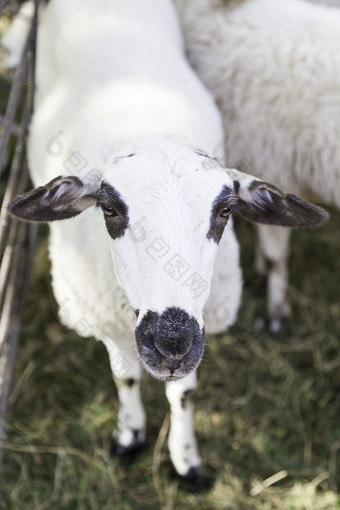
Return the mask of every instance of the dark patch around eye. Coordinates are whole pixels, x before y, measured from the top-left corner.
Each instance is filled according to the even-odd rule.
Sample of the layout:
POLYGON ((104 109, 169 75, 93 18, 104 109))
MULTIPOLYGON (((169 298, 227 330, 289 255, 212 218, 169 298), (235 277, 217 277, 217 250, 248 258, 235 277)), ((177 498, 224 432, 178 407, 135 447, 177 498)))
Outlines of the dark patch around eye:
POLYGON ((217 243, 219 243, 225 227, 228 221, 228 218, 218 216, 224 208, 231 207, 236 203, 234 194, 231 188, 225 185, 222 190, 215 200, 213 204, 210 219, 210 226, 209 230, 207 234, 207 238, 212 240, 217 243))
POLYGON ((193 403, 194 399, 195 391, 194 389, 190 389, 183 392, 181 398, 181 405, 182 409, 186 409, 188 405, 188 404, 193 403))
POLYGON ((104 182, 98 194, 97 206, 103 206, 109 208, 113 208, 118 214, 111 216, 104 215, 104 217, 107 229, 112 239, 117 239, 123 236, 129 225, 128 208, 126 204, 118 192, 110 185, 104 182))

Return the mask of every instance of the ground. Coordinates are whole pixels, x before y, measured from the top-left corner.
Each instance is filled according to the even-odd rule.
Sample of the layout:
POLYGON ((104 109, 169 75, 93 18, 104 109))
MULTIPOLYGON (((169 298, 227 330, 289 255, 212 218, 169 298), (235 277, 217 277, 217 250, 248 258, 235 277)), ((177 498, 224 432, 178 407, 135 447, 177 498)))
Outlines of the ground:
POLYGON ((264 289, 258 285, 253 272, 254 233, 252 225, 238 220, 237 228, 242 247, 242 258, 245 275, 244 299, 237 324, 223 337, 208 337, 205 357, 199 371, 199 387, 196 403, 196 430, 202 456, 208 471, 216 480, 213 489, 203 494, 189 494, 172 478, 166 444, 169 415, 163 385, 145 376, 142 391, 148 417, 147 446, 135 463, 127 469, 109 455, 110 434, 116 423, 118 404, 105 348, 95 340, 82 340, 59 324, 55 302, 50 287, 45 232, 41 234, 20 343, 11 407, 0 508, 15 510, 73 510, 184 509, 267 510, 271 509, 332 510, 340 508, 338 469, 340 442, 339 410, 340 404, 340 289, 340 258, 339 213, 331 210, 331 219, 323 228, 294 231, 292 247, 290 295, 294 312, 290 331, 284 339, 273 340, 256 327, 264 309, 264 289))

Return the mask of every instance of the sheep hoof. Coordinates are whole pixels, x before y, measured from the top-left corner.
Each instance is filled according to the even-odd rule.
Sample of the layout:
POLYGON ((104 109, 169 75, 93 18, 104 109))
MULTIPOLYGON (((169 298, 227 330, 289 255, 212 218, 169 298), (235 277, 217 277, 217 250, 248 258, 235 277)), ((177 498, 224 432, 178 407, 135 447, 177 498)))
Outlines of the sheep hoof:
POLYGON ((282 317, 262 318, 258 318, 255 322, 254 326, 256 331, 263 334, 264 333, 268 334, 274 339, 272 340, 277 340, 284 339, 289 331, 290 321, 291 323, 291 318, 287 316, 282 317))
POLYGON ((111 440, 110 451, 110 455, 113 457, 119 457, 120 463, 124 466, 128 466, 134 463, 139 454, 144 447, 144 443, 135 442, 128 446, 124 446, 118 443, 114 436, 111 440))
POLYGON ((286 316, 281 316, 283 317, 270 318, 268 322, 268 328, 270 335, 275 339, 279 339, 277 340, 284 338, 287 334, 289 329, 290 323, 290 317, 286 316))
POLYGON ((215 481, 214 476, 208 475, 202 473, 200 468, 195 467, 191 467, 186 475, 179 475, 175 469, 174 470, 175 477, 180 480, 180 485, 186 492, 195 493, 200 493, 209 491, 213 486, 215 481))

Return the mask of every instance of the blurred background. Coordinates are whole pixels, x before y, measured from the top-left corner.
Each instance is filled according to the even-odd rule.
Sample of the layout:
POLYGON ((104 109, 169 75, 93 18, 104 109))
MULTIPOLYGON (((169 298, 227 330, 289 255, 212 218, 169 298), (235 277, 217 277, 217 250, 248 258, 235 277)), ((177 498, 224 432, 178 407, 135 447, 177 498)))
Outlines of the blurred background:
MULTIPOLYGON (((2 440, 3 460, 0 493, 0 508, 15 510, 156 509, 161 508, 255 510, 283 509, 330 510, 340 508, 339 486, 340 436, 340 256, 340 212, 327 208, 332 218, 322 228, 294 230, 291 249, 289 294, 293 307, 293 319, 285 338, 274 339, 267 335, 260 320, 265 314, 265 286, 254 273, 255 232, 252 225, 236 217, 236 228, 241 247, 242 266, 245 280, 243 302, 236 325, 224 336, 208 337, 205 357, 200 367, 195 420, 197 437, 203 461, 215 481, 214 487, 207 493, 191 494, 172 476, 166 443, 169 417, 163 386, 145 374, 142 393, 148 418, 147 445, 133 465, 126 467, 110 455, 110 438, 117 421, 118 402, 105 347, 94 340, 79 339, 76 334, 60 325, 50 283, 47 243, 48 228, 39 229, 29 289, 25 303, 7 415, 7 436, 2 440)), ((10 185, 13 193, 26 186, 24 154, 18 141, 25 131, 27 73, 21 79, 22 84, 5 151, 0 184, 1 203, 10 185), (20 158, 13 178, 13 161, 20 152, 20 158)), ((32 251, 34 232, 23 230, 9 221, 3 231, 3 238, 17 255, 15 270, 7 273, 13 292, 23 295, 32 251)), ((3 122, 17 76, 0 68, 0 133, 3 139, 6 127, 3 122)), ((17 327, 22 307, 20 299, 13 308, 9 328, 17 327)), ((5 27, 16 7, 12 2, 1 17, 1 31, 5 27)), ((1 251, 2 262, 8 252, 3 244, 1 251)), ((4 345, 0 343, 0 354, 4 361, 4 345)), ((5 409, 1 399, 0 412, 5 409)))

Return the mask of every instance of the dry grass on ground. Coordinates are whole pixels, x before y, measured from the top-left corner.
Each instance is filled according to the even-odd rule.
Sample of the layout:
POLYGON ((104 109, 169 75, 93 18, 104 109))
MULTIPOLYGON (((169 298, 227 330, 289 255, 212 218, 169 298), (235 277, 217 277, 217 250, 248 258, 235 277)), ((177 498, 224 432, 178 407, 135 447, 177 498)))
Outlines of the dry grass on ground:
POLYGON ((255 330, 254 324, 264 309, 263 291, 252 282, 252 265, 254 238, 252 226, 241 222, 238 227, 243 248, 242 255, 246 281, 243 305, 237 324, 225 337, 209 337, 205 358, 200 369, 200 386, 197 397, 196 429, 203 460, 215 472, 216 484, 209 493, 198 495, 186 494, 171 477, 165 438, 168 425, 167 406, 162 385, 144 377, 143 394, 149 417, 147 447, 133 466, 126 470, 109 456, 109 439, 117 417, 118 405, 104 346, 92 340, 81 340, 58 324, 55 302, 50 291, 45 239, 39 246, 22 335, 13 393, 2 496, 2 507, 14 510, 47 510, 178 509, 216 509, 245 510, 294 509, 319 510, 340 508, 338 470, 340 439, 339 411, 340 403, 340 290, 340 238, 339 234, 340 214, 334 212, 331 220, 323 229, 295 231, 292 248, 290 293, 294 308, 294 322, 285 341, 275 341, 255 330))

